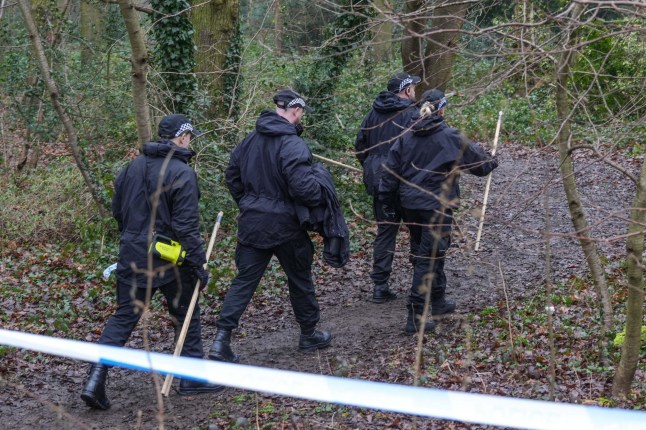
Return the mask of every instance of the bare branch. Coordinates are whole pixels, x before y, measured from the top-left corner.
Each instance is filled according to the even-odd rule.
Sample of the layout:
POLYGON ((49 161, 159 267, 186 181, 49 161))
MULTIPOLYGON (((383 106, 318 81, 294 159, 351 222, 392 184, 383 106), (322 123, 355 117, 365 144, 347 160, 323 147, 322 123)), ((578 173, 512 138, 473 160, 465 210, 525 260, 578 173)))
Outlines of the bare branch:
POLYGON ((623 174, 636 184, 639 182, 636 176, 608 158, 608 155, 604 155, 600 153, 598 149, 594 145, 588 144, 579 144, 569 148, 568 155, 570 155, 576 150, 582 149, 586 149, 590 150, 603 162, 607 164, 623 174))
POLYGON ((34 47, 34 51, 52 103, 67 132, 68 144, 72 152, 73 156, 85 182, 97 206, 99 213, 102 217, 106 217, 107 213, 102 200, 100 190, 95 186, 85 165, 78 142, 77 134, 71 120, 65 111, 60 101, 60 93, 56 84, 50 72, 50 68, 40 36, 33 18, 31 14, 31 10, 27 0, 19 0, 19 5, 31 40, 34 47))
MULTIPOLYGON (((135 5, 133 1, 129 6, 136 10, 144 13, 151 14, 155 11, 153 9, 148 7, 136 4, 135 5)), ((120 4, 120 0, 100 0, 105 3, 110 4, 116 4, 116 5, 120 4)))

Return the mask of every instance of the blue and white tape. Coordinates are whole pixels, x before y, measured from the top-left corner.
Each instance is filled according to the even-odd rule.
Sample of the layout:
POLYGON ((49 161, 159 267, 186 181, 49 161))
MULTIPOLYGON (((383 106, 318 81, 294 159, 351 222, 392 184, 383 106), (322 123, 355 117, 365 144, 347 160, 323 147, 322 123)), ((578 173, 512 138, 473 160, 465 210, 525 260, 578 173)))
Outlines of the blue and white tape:
POLYGON ((86 361, 166 374, 172 374, 177 377, 194 379, 238 388, 312 400, 414 415, 490 425, 528 429, 566 429, 641 430, 646 429, 646 412, 576 405, 434 389, 359 380, 195 359, 57 338, 0 329, 0 344, 86 361))

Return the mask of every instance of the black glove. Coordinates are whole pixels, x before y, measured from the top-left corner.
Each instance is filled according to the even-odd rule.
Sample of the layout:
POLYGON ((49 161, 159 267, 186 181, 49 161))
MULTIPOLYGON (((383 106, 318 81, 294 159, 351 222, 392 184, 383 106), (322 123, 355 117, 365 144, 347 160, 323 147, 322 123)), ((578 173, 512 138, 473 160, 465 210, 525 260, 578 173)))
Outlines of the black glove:
POLYGON ((396 212, 394 207, 392 206, 387 202, 382 202, 381 205, 382 213, 385 221, 396 221, 396 212))
POLYGON ((202 266, 198 266, 193 268, 194 273, 195 277, 199 280, 200 284, 199 285, 200 290, 203 290, 208 285, 209 279, 210 276, 208 271, 203 268, 202 266))

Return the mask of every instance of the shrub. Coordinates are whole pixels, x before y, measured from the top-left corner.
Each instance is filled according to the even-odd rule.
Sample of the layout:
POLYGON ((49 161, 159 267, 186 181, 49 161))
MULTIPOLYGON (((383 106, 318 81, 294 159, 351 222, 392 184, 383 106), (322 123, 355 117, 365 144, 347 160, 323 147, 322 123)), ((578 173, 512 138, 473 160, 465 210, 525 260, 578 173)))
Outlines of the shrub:
MULTIPOLYGON (((614 346, 618 348, 623 346, 625 339, 626 333, 625 329, 621 332, 616 334, 616 335, 613 341, 614 346)), ((646 347, 646 326, 642 326, 641 329, 641 337, 642 347, 646 347)))
POLYGON ((521 97, 514 94, 511 88, 497 88, 477 98, 472 104, 459 105, 466 100, 462 97, 454 97, 450 101, 455 107, 449 109, 447 120, 451 125, 463 131, 466 135, 475 140, 493 142, 498 112, 502 110, 504 114, 501 131, 500 141, 507 140, 531 146, 542 146, 550 143, 556 132, 556 112, 554 106, 554 95, 550 89, 544 88, 535 91, 526 97, 521 97))
POLYGON ((95 216, 97 212, 96 207, 76 167, 71 163, 64 160, 31 171, 29 175, 17 175, 5 182, 5 186, 0 187, 0 223, 0 242, 14 241, 19 243, 34 244, 63 242, 78 239, 80 234, 77 228, 77 223, 88 224, 95 216))

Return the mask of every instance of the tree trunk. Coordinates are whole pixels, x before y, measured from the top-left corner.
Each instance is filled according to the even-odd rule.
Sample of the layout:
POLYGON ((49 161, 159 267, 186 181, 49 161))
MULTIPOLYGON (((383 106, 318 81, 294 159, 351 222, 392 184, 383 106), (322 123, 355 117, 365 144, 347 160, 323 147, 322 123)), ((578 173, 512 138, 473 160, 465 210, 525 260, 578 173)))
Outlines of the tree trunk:
MULTIPOLYGON (((610 297, 603 267, 596 244, 589 235, 589 230, 584 211, 580 199, 574 173, 573 162, 569 151, 572 136, 571 125, 571 105, 568 95, 568 87, 571 65, 576 54, 575 49, 571 47, 576 45, 577 38, 573 34, 575 29, 569 26, 564 30, 566 34, 563 47, 564 51, 558 58, 556 66, 556 101, 557 115, 560 126, 557 137, 561 164, 560 170, 572 222, 579 240, 600 299, 602 319, 600 338, 600 346, 601 360, 605 361, 607 357, 606 337, 612 328, 612 309, 610 297)), ((584 8, 581 4, 574 7, 572 14, 573 19, 577 20, 584 8)))
POLYGON ((406 21, 404 30, 405 38, 402 44, 402 60, 405 71, 422 77, 422 82, 419 87, 420 93, 430 88, 445 90, 447 85, 451 78, 452 68, 457 55, 460 32, 470 3, 460 0, 438 0, 433 10, 433 17, 431 21, 430 34, 423 35, 427 33, 425 18, 426 14, 422 9, 425 2, 418 0, 405 2, 405 11, 412 14, 411 19, 406 21), (429 41, 424 47, 424 39, 429 41))
POLYGON ((392 54, 393 25, 392 21, 386 12, 390 7, 386 0, 373 0, 372 5, 375 10, 375 18, 377 23, 373 30, 372 51, 371 55, 374 62, 378 63, 390 61, 392 54))
POLYGON ((30 7, 27 0, 19 0, 18 3, 28 31, 40 69, 54 107, 60 119, 63 124, 67 134, 68 145, 84 180, 98 208, 99 213, 101 217, 107 217, 106 207, 100 190, 96 187, 82 158, 75 129, 70 119, 59 101, 59 92, 56 84, 51 76, 49 66, 39 34, 32 16, 30 7))
POLYGON ((281 8, 281 0, 275 0, 275 23, 275 50, 277 54, 282 54, 283 48, 283 42, 282 44, 283 36, 283 28, 284 24, 283 17, 283 12, 281 8))
POLYGON ((426 1, 420 0, 406 0, 404 6, 404 13, 407 18, 404 23, 403 34, 403 39, 401 45, 401 53, 403 68, 409 73, 416 75, 422 76, 424 52, 422 36, 426 28, 426 21, 421 10, 426 1))
POLYGON ((630 216, 630 222, 628 230, 629 235, 626 246, 627 252, 626 258, 627 266, 628 294, 627 298, 625 336, 621 357, 613 382, 612 393, 614 397, 625 397, 629 394, 631 385, 634 378, 640 356, 641 340, 641 332, 645 290, 643 280, 644 264, 642 256, 644 249, 644 225, 646 214, 646 163, 642 162, 642 167, 630 216))
POLYGON ((92 57, 93 49, 99 46, 104 30, 103 24, 104 22, 105 9, 102 5, 91 2, 81 1, 80 8, 80 28, 81 36, 85 42, 82 46, 81 51, 81 58, 82 64, 87 64, 92 57))
POLYGON ((195 71, 200 75, 206 78, 206 88, 210 97, 210 106, 207 110, 206 115, 211 118, 227 118, 232 108, 226 98, 224 92, 233 90, 226 88, 224 84, 226 75, 237 75, 239 71, 239 66, 227 67, 227 57, 230 51, 232 43, 237 35, 239 25, 239 0, 228 0, 210 1, 205 3, 201 0, 192 0, 191 21, 195 29, 195 43, 197 47, 195 71))
POLYGON ((458 51, 458 45, 460 33, 469 4, 470 3, 458 0, 442 2, 441 7, 436 8, 434 12, 431 27, 432 32, 440 31, 441 32, 431 35, 425 52, 424 67, 424 80, 420 89, 422 91, 431 88, 445 89, 451 78, 452 70, 458 51))
POLYGON ((148 55, 144 35, 139 22, 139 16, 130 0, 119 0, 120 11, 125 23, 127 30, 132 52, 131 59, 131 63, 133 90, 133 97, 135 114, 139 143, 142 144, 151 140, 150 114, 149 109, 147 93, 147 85, 148 55))

